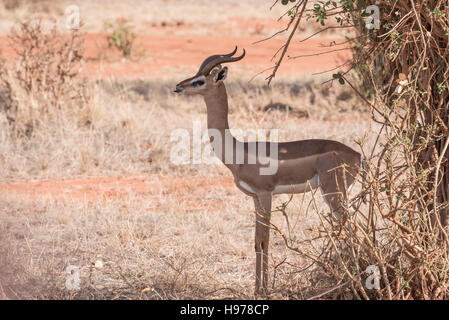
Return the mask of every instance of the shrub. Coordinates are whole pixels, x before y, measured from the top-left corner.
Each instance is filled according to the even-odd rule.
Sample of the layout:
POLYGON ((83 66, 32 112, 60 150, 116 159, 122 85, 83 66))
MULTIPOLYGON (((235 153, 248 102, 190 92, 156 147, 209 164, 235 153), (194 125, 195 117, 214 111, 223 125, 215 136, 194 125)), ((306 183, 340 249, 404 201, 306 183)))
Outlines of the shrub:
POLYGON ((45 32, 40 20, 31 20, 20 24, 10 32, 9 40, 18 57, 15 61, 7 64, 4 60, 0 61, 0 101, 2 105, 0 112, 4 113, 9 123, 16 131, 30 135, 32 131, 40 122, 57 118, 59 111, 69 111, 75 108, 82 108, 85 98, 83 90, 84 86, 79 79, 79 75, 83 56, 83 39, 77 30, 66 36, 59 35, 55 24, 49 32, 45 32))
POLYGON ((123 57, 128 58, 132 55, 134 47, 136 35, 133 31, 133 27, 128 25, 126 19, 117 19, 116 23, 114 24, 110 22, 106 23, 106 28, 111 34, 107 36, 108 44, 109 48, 116 48, 122 53, 123 57))
MULTIPOLYGON (((378 30, 366 28, 364 20, 367 16, 367 3, 363 1, 346 0, 339 3, 330 1, 314 4, 312 17, 325 26, 326 17, 336 17, 337 27, 354 28, 357 36, 343 43, 353 43, 354 61, 345 63, 346 70, 334 74, 334 79, 353 88, 371 109, 373 120, 380 125, 373 146, 360 141, 361 150, 366 160, 366 167, 361 191, 346 203, 346 223, 342 225, 316 211, 320 215, 321 225, 312 241, 322 240, 323 249, 312 253, 303 251, 296 240, 290 237, 291 231, 274 227, 281 235, 289 248, 310 259, 322 270, 334 280, 334 288, 326 292, 339 293, 338 298, 345 297, 344 292, 351 291, 353 297, 365 299, 448 299, 449 295, 449 137, 449 128, 447 124, 449 109, 447 41, 449 27, 447 15, 449 3, 441 1, 416 1, 411 3, 405 0, 392 2, 382 1, 379 6, 382 15, 378 30), (346 74, 354 68, 363 81, 362 89, 371 95, 362 95, 346 74), (375 288, 366 285, 369 270, 379 280, 375 288)), ((309 1, 291 1, 296 3, 290 14, 296 27, 309 1)), ((269 80, 273 78, 288 46, 287 42, 269 80)), ((278 210, 286 216, 285 205, 278 210)))

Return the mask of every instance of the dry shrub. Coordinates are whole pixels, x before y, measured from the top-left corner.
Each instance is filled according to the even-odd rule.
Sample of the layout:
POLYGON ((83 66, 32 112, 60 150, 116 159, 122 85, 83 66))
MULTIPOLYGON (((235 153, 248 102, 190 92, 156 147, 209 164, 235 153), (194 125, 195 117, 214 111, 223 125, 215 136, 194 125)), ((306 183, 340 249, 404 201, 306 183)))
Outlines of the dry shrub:
POLYGON ((362 70, 363 80, 373 88, 372 114, 376 121, 382 123, 382 129, 379 135, 379 147, 368 154, 367 178, 365 191, 369 200, 369 210, 365 213, 371 221, 365 230, 368 235, 364 241, 368 245, 364 252, 380 267, 384 287, 375 294, 380 298, 448 299, 449 295, 449 223, 448 219, 449 173, 449 163, 447 159, 448 138, 449 131, 447 126, 449 93, 447 89, 449 68, 447 50, 449 24, 444 12, 448 13, 448 3, 440 1, 400 1, 394 4, 387 2, 381 4, 380 11, 389 13, 382 16, 380 29, 376 32, 367 30, 361 22, 358 27, 356 56, 358 69, 362 70), (375 223, 375 216, 379 216, 380 224, 375 223), (380 227, 387 228, 380 232, 380 227))
POLYGON ((22 3, 21 4, 21 0, 4 0, 4 1, 3 5, 6 10, 14 10, 20 7, 22 3))
POLYGON ((9 36, 9 40, 18 57, 14 65, 1 61, 0 66, 0 97, 3 107, 0 111, 5 113, 9 123, 14 128, 16 133, 30 135, 35 127, 42 123, 53 120, 59 117, 61 112, 68 112, 82 107, 85 102, 84 86, 78 77, 81 67, 83 52, 83 39, 77 30, 66 36, 59 35, 55 24, 47 33, 39 19, 19 23, 17 27, 12 30, 9 36))
POLYGON ((37 12, 42 13, 49 13, 53 11, 59 14, 63 12, 59 7, 55 6, 56 1, 46 0, 35 0, 31 1, 21 0, 3 0, 3 7, 7 10, 12 12, 16 11, 23 10, 29 14, 33 14, 37 12))
MULTIPOLYGON (((305 251, 291 234, 287 219, 285 228, 274 226, 288 247, 313 263, 316 267, 314 277, 322 277, 324 271, 330 286, 315 297, 374 299, 449 299, 449 163, 448 159, 449 131, 447 124, 449 113, 448 75, 449 71, 447 48, 449 24, 447 19, 448 3, 443 1, 414 1, 400 0, 393 2, 382 2, 379 6, 382 13, 380 30, 367 29, 363 20, 365 8, 364 1, 346 1, 342 7, 332 7, 332 3, 316 5, 312 13, 321 19, 327 19, 328 13, 338 18, 343 27, 356 27, 357 33, 353 40, 355 55, 355 60, 348 69, 334 76, 342 83, 347 83, 357 91, 371 109, 373 120, 381 125, 374 146, 368 146, 363 138, 359 143, 366 162, 362 177, 358 178, 362 185, 361 191, 344 203, 346 218, 339 222, 317 210, 321 223, 312 233, 312 237, 301 241, 321 241, 321 248, 305 251), (360 93, 346 74, 355 67, 365 86, 371 89, 368 98, 360 93)), ((297 1, 298 10, 307 5, 308 1, 297 1)), ((287 218, 285 205, 277 209, 287 218)), ((299 14, 295 14, 293 20, 300 19, 299 14)))

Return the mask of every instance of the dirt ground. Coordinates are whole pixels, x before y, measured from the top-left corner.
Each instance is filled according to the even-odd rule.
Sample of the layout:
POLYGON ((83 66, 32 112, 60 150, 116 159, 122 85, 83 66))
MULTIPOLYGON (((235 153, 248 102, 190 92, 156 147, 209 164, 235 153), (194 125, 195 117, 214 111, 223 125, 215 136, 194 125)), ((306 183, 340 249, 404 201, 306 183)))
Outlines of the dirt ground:
POLYGON ((235 187, 232 177, 218 177, 198 178, 174 176, 149 175, 141 178, 125 177, 119 178, 105 177, 101 178, 67 179, 59 181, 43 181, 1 184, 0 189, 5 194, 12 194, 33 199, 56 201, 87 201, 92 202, 104 200, 110 198, 124 197, 130 194, 142 194, 148 199, 146 206, 148 210, 157 211, 163 204, 160 196, 175 198, 184 208, 187 212, 217 212, 224 202, 206 196, 218 189, 229 190, 235 187))
MULTIPOLYGON (((128 59, 122 59, 116 54, 111 54, 105 59, 99 58, 108 50, 106 34, 86 34, 85 39, 85 54, 86 62, 83 68, 84 74, 92 80, 108 78, 141 78, 154 77, 162 72, 166 73, 179 72, 179 70, 189 70, 198 65, 208 56, 213 54, 230 52, 237 46, 246 50, 246 56, 236 69, 252 77, 273 66, 274 62, 270 61, 275 52, 283 45, 285 39, 274 39, 256 44, 255 43, 263 38, 259 36, 227 36, 219 35, 174 34, 173 35, 155 34, 139 35, 136 40, 140 50, 145 56, 135 61, 128 59), (204 43, 212 43, 213 47, 205 46, 204 43)), ((332 38, 323 38, 319 39, 311 39, 305 42, 296 41, 291 44, 290 51, 306 57, 292 59, 287 57, 278 72, 278 76, 292 76, 300 74, 310 74, 331 70, 351 57, 350 50, 344 50, 345 46, 336 46, 338 51, 327 53, 324 60, 322 53, 333 50, 329 45, 337 40, 332 38)), ((4 36, 0 38, 0 50, 7 59, 15 59, 14 51, 8 43, 8 38, 4 36)), ((261 76, 266 76, 270 73, 266 71, 261 76)))

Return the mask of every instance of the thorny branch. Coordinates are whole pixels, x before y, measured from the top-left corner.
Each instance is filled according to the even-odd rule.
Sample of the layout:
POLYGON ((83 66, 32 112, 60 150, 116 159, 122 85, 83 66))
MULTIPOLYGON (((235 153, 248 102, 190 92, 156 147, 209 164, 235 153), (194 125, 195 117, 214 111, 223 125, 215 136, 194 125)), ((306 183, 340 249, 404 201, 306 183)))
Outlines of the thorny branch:
MULTIPOLYGON (((366 105, 370 107, 372 118, 380 124, 373 143, 367 143, 367 134, 358 141, 366 165, 358 180, 361 186, 360 191, 342 203, 348 220, 342 225, 320 210, 313 193, 311 201, 322 224, 309 230, 309 238, 297 239, 288 215, 288 203, 273 212, 281 212, 285 219, 284 226, 276 223, 271 225, 289 249, 315 264, 315 269, 309 268, 313 279, 314 270, 323 270, 335 280, 327 289, 313 297, 322 297, 332 293, 345 298, 349 290, 353 297, 364 299, 449 299, 449 216, 449 163, 447 156, 449 145, 449 54, 449 2, 434 0, 429 1, 405 0, 378 3, 382 17, 380 30, 369 30, 364 27, 364 8, 361 1, 340 1, 327 17, 339 17, 342 27, 351 27, 357 35, 346 42, 352 44, 353 60, 342 64, 351 68, 333 75, 333 79, 350 86, 366 105), (369 291, 364 284, 365 270, 370 265, 378 267, 381 287, 369 291), (322 243, 312 249, 305 244, 322 243)), ((270 84, 281 64, 305 11, 323 15, 323 2, 314 2, 320 6, 308 11, 305 6, 312 1, 301 1, 295 4, 296 12, 292 21, 296 22, 270 75, 267 79, 270 84)), ((327 27, 309 36, 305 40, 330 29, 327 27)))

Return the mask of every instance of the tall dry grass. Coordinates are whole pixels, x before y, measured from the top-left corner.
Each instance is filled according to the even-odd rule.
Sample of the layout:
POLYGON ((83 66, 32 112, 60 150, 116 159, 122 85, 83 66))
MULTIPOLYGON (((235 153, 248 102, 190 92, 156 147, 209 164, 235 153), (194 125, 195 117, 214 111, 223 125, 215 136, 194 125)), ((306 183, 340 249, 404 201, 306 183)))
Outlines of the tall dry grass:
MULTIPOLYGON (((176 199, 166 194, 158 195, 163 206, 155 210, 148 207, 146 195, 130 193, 126 196, 92 203, 87 201, 40 201, 2 194, 0 200, 0 283, 8 298, 100 298, 152 298, 156 299, 189 298, 253 298, 253 234, 254 216, 251 200, 237 191, 224 191, 218 186, 207 197, 224 202, 218 214, 187 212, 176 199), (70 292, 65 287, 67 265, 80 266, 82 291, 70 292), (95 267, 95 261, 102 261, 103 267, 95 267)), ((0 114, 0 177, 2 182, 35 179, 58 179, 76 176, 168 175, 193 177, 229 174, 222 166, 174 165, 169 162, 170 135, 173 129, 184 128, 191 130, 193 120, 206 119, 204 102, 199 98, 181 98, 171 93, 178 78, 123 81, 109 80, 86 83, 78 72, 81 59, 69 59, 81 55, 81 44, 72 47, 79 35, 62 36, 54 30, 48 35, 37 24, 23 25, 11 39, 21 53, 19 63, 3 65, 1 77, 2 107, 0 114), (68 50, 50 51, 46 49, 59 46, 68 50), (45 48, 32 39, 45 39, 45 48), (25 54, 35 49, 38 54, 25 54)), ((231 68, 228 85, 231 106, 230 121, 232 128, 280 129, 280 139, 330 138, 355 146, 354 137, 360 135, 369 124, 358 99, 341 86, 322 86, 320 82, 297 77, 278 81, 271 86, 232 73, 231 68)), ((312 271, 306 258, 291 253, 284 245, 283 238, 275 235, 272 244, 271 266, 273 271, 270 284, 273 298, 310 298, 328 288, 329 281, 324 273, 321 278, 310 277, 312 271)), ((310 205, 312 197, 305 195, 289 208, 296 239, 306 239, 319 222, 310 205)), ((303 241, 302 245, 309 250, 321 247, 320 241, 303 241)), ((282 215, 274 214, 273 222, 285 228, 282 215)), ((274 205, 281 206, 289 197, 280 196, 274 205)), ((320 201, 318 209, 327 210, 320 201)))

